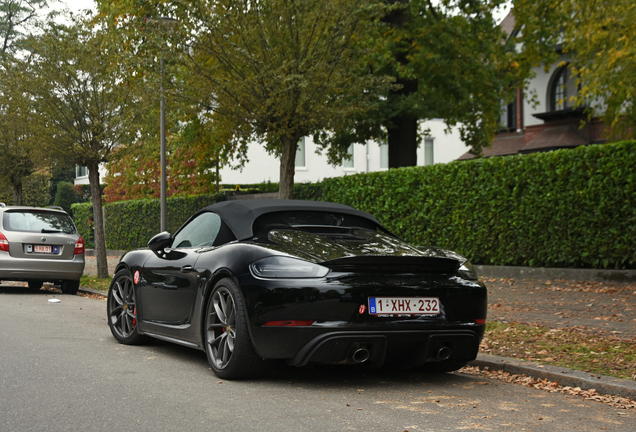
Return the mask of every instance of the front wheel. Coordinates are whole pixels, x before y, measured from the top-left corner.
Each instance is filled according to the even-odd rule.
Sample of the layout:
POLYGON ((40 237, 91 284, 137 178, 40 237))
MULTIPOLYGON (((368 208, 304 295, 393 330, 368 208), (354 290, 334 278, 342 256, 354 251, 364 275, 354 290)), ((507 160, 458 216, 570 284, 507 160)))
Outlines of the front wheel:
POLYGON ((219 281, 215 286, 209 298, 206 310, 204 339, 205 349, 209 363, 213 371, 219 378, 228 379, 238 379, 259 376, 263 374, 265 366, 265 360, 259 357, 254 349, 249 336, 244 306, 240 292, 236 284, 229 277, 219 281))
POLYGON ((137 330, 136 299, 133 281, 128 270, 123 269, 117 272, 112 281, 109 290, 107 302, 107 313, 108 323, 112 334, 119 343, 130 345, 134 345, 142 343, 146 338, 139 334, 137 330))

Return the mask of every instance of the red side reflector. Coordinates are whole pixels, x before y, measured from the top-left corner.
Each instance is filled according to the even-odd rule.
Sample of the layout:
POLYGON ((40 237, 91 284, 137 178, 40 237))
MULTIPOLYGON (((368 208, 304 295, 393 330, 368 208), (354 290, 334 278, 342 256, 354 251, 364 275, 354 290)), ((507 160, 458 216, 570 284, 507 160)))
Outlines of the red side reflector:
POLYGON ((486 319, 477 319, 475 320, 476 324, 484 324, 486 323, 486 319))
POLYGON ((4 251, 9 252, 9 244, 5 236, 1 233, 0 234, 0 251, 4 251))
POLYGON ((85 252, 85 246, 84 241, 82 237, 81 236, 75 245, 74 254, 75 255, 84 254, 85 252))
POLYGON ((292 320, 288 321, 271 321, 264 324, 263 326, 278 326, 283 327, 304 326, 309 326, 315 322, 313 321, 305 320, 301 321, 292 320))

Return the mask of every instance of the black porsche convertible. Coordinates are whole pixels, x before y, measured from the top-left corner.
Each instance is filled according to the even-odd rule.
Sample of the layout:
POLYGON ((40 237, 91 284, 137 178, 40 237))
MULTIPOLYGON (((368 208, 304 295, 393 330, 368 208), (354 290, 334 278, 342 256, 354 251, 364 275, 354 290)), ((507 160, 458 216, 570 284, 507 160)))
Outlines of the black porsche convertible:
POLYGON ((220 202, 207 207, 193 215, 173 236, 164 231, 148 241, 148 249, 129 251, 119 262, 110 287, 107 306, 108 322, 113 335, 122 344, 137 344, 150 337, 206 351, 213 372, 220 378, 233 379, 259 376, 269 359, 285 359, 290 366, 303 366, 309 363, 360 364, 376 367, 391 363, 400 367, 419 368, 440 372, 457 370, 476 357, 484 331, 487 309, 487 291, 466 259, 448 250, 411 246, 388 231, 372 215, 341 204, 308 201, 253 199, 220 202))

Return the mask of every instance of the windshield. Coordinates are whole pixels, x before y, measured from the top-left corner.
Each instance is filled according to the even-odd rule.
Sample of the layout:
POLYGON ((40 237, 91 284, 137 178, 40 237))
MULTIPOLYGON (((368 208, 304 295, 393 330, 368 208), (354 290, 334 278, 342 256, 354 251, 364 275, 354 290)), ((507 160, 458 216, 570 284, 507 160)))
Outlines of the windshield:
POLYGON ((3 228, 8 231, 15 231, 39 233, 55 233, 76 234, 76 229, 71 219, 67 214, 55 212, 32 210, 21 210, 17 211, 8 211, 3 214, 3 228))

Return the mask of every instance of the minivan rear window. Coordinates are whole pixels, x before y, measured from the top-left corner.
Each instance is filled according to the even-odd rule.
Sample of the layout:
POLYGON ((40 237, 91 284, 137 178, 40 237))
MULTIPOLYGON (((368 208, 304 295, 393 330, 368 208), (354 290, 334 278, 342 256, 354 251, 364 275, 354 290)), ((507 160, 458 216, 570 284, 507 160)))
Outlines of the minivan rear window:
POLYGON ((55 233, 76 234, 77 232, 71 218, 67 215, 63 213, 43 211, 15 210, 17 211, 5 211, 3 217, 3 229, 9 231, 14 231, 40 233, 55 233))

